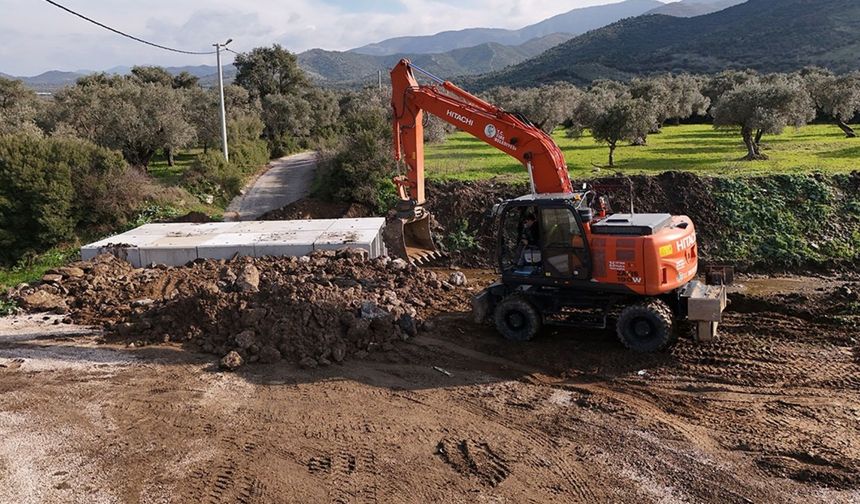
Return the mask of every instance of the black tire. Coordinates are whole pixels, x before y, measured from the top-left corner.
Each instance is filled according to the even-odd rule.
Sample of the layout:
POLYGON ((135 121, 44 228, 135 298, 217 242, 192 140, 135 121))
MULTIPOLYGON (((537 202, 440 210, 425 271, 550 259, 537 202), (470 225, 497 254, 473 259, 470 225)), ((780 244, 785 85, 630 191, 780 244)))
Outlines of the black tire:
POLYGON ((540 331, 542 324, 542 317, 535 307, 526 300, 520 297, 508 297, 497 306, 494 312, 494 321, 497 329, 507 340, 522 342, 531 340, 540 331))
POLYGON ((618 338, 625 347, 633 351, 644 353, 658 352, 667 349, 677 342, 677 335, 673 328, 673 319, 671 310, 663 301, 653 298, 624 308, 617 321, 616 329, 618 338))

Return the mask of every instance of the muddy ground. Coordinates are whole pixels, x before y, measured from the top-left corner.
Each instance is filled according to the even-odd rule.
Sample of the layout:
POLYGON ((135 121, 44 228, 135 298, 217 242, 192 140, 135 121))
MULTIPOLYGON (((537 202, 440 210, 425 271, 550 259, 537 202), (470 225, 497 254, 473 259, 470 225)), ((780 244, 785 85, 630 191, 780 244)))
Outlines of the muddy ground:
MULTIPOLYGON (((123 343, 98 343, 100 337, 59 322, 66 316, 21 316, 0 320, 0 502, 464 502, 860 502, 860 344, 858 340, 856 278, 791 277, 782 279, 742 278, 718 343, 700 346, 685 340, 669 353, 645 356, 625 352, 608 331, 548 330, 530 344, 504 342, 491 328, 476 325, 456 305, 430 317, 416 337, 338 364, 304 370, 292 362, 246 365, 233 372, 219 372, 216 358, 172 341, 133 349, 123 343)), ((487 271, 466 271, 473 289, 492 277, 487 271)))

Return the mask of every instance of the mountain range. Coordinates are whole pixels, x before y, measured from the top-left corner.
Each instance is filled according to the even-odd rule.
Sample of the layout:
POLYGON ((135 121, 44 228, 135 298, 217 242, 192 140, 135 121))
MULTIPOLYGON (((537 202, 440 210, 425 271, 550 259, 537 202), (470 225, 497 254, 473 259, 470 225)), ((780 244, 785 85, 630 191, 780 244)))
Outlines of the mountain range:
POLYGON ((646 14, 660 14, 681 17, 693 17, 712 13, 737 5, 747 0, 682 0, 682 1, 670 3, 651 10, 646 14))
MULTIPOLYGON (((401 58, 409 58, 417 65, 444 78, 455 78, 460 83, 477 90, 499 85, 526 86, 557 81, 567 81, 582 85, 603 78, 624 80, 638 74, 669 71, 678 72, 710 73, 729 68, 751 68, 763 71, 791 71, 812 65, 823 66, 840 72, 860 69, 860 0, 684 0, 651 8, 652 0, 627 0, 619 3, 571 11, 519 30, 501 30, 518 33, 508 40, 549 32, 515 45, 489 41, 439 52, 434 49, 481 41, 480 34, 494 36, 499 31, 478 29, 444 33, 426 37, 402 37, 347 51, 310 50, 297 55, 300 66, 316 81, 329 86, 353 86, 375 82, 378 70, 385 72, 401 58), (605 21, 635 8, 643 14, 621 19, 577 36, 573 34, 584 26, 584 17, 605 21), (365 54, 360 51, 383 52, 412 47, 415 51, 386 54, 365 54)), ((37 76, 21 79, 33 88, 50 91, 72 83, 88 71, 70 72, 51 71, 37 76)), ((200 77, 202 85, 211 86, 215 83, 215 66, 168 67, 173 74, 186 71, 200 77)), ((235 75, 235 68, 230 65, 224 69, 228 81, 235 75)), ((110 73, 128 73, 130 67, 114 67, 110 73)))
MULTIPOLYGON (((386 40, 348 51, 331 51, 316 49, 297 54, 300 64, 316 81, 329 85, 352 85, 372 81, 380 70, 386 71, 404 56, 428 70, 448 78, 496 71, 524 61, 583 32, 610 24, 624 18, 655 12, 671 7, 683 7, 689 4, 697 9, 714 9, 727 2, 737 2, 743 0, 684 0, 670 4, 664 4, 656 0, 625 0, 617 3, 572 10, 517 30, 481 28, 445 32, 427 36, 401 37, 386 40)), ((38 91, 52 91, 73 83, 78 78, 93 72, 87 69, 74 72, 51 71, 32 77, 17 77, 38 91)), ((216 69, 212 66, 169 67, 172 73, 186 71, 200 77, 203 85, 214 85, 216 69)), ((118 66, 105 70, 108 74, 128 74, 131 66, 118 66)), ((229 81, 236 70, 227 65, 225 75, 229 81)), ((678 15, 689 15, 689 9, 680 9, 678 15)))
POLYGON ((623 78, 638 74, 664 71, 710 73, 729 68, 751 68, 761 71, 791 71, 812 65, 823 66, 841 72, 860 69, 860 2, 852 0, 749 0, 744 3, 710 14, 689 18, 654 15, 626 19, 575 38, 556 46, 536 57, 498 72, 471 79, 470 84, 479 89, 501 84, 516 86, 531 85, 544 82, 563 81, 585 84, 597 78, 623 78))
POLYGON ((438 53, 489 43, 513 46, 522 44, 534 39, 557 33, 565 33, 574 36, 607 25, 624 18, 638 16, 665 5, 657 0, 626 0, 618 3, 575 9, 528 26, 515 30, 492 28, 473 28, 455 31, 445 31, 433 35, 396 37, 353 49, 348 52, 367 55, 386 56, 397 54, 438 53))

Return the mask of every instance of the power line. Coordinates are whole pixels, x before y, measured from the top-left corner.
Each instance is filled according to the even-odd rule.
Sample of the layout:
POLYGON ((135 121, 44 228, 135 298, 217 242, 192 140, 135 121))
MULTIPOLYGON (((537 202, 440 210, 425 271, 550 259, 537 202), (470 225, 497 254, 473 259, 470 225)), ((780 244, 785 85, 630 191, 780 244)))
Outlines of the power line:
POLYGON ((203 52, 189 51, 172 48, 151 42, 134 36, 113 28, 72 10, 52 0, 44 0, 48 3, 78 17, 98 26, 125 37, 160 49, 183 54, 196 55, 208 55, 215 54, 215 51, 203 52))

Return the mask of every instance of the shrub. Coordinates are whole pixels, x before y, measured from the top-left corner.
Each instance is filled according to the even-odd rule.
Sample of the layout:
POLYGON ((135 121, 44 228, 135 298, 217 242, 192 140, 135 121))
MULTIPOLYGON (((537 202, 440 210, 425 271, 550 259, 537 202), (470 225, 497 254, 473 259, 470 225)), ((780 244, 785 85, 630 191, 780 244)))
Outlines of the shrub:
POLYGON ((447 249, 451 252, 464 252, 476 249, 478 246, 478 242, 475 231, 470 233, 468 220, 464 219, 458 223, 456 228, 450 233, 445 236, 445 244, 447 249))
POLYGON ((24 135, 0 136, 0 251, 0 261, 12 261, 30 251, 41 251, 73 236, 75 231, 99 232, 122 227, 151 194, 152 186, 146 177, 127 165, 120 154, 97 146, 87 141, 71 138, 46 138, 24 135))
POLYGON ((209 194, 225 203, 238 194, 243 188, 246 177, 268 162, 269 158, 269 152, 265 141, 259 140, 252 140, 239 143, 231 147, 229 163, 224 160, 220 152, 211 151, 200 155, 184 175, 183 183, 191 192, 199 197, 209 194))
POLYGON ((71 178, 71 167, 52 146, 51 142, 34 136, 11 135, 0 137, 0 260, 8 263, 29 250, 43 249, 71 236, 75 225, 72 213, 73 188, 71 178))

